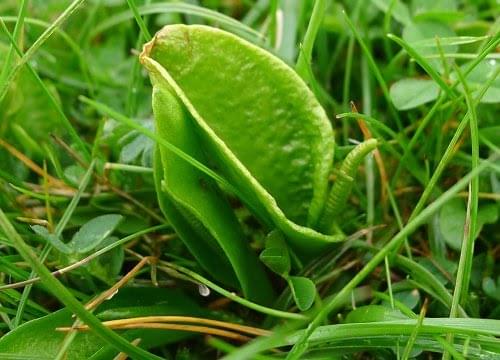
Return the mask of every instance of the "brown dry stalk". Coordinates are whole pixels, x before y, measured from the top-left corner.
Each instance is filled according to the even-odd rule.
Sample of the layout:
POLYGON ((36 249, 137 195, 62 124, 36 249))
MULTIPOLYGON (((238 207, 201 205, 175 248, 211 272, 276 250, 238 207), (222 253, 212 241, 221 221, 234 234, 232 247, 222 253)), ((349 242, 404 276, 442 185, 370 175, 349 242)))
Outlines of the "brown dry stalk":
MULTIPOLYGON (((246 342, 252 339, 247 336, 236 333, 231 331, 204 326, 190 325, 175 324, 157 323, 138 323, 136 324, 125 324, 114 326, 109 326, 109 328, 114 329, 120 330, 129 329, 151 329, 172 330, 176 330, 200 333, 210 335, 225 337, 234 340, 246 342)), ((62 331, 71 331, 75 328, 67 327, 65 328, 58 328, 55 330, 62 331)), ((87 328, 81 328, 77 327, 76 329, 83 331, 89 330, 87 328)), ((104 325, 108 327, 107 322, 103 322, 104 325)))
MULTIPOLYGON (((53 195, 63 197, 74 197, 77 192, 77 190, 72 188, 49 188, 47 192, 49 195, 53 195)), ((37 184, 26 182, 23 183, 33 191, 37 193, 41 193, 45 194, 45 190, 44 187, 38 184, 37 184)), ((82 198, 90 197, 91 195, 92 194, 88 193, 83 192, 81 195, 82 198)))
POLYGON ((221 297, 208 304, 208 306, 207 307, 212 310, 217 310, 225 308, 226 306, 232 302, 232 300, 228 298, 224 297, 221 297))
POLYGON ((141 270, 146 263, 154 263, 156 260, 156 258, 148 256, 141 259, 142 260, 121 279, 111 287, 107 290, 88 303, 87 303, 85 307, 88 311, 94 309, 101 304, 101 303, 115 295, 121 287, 122 287, 133 277, 141 270))
MULTIPOLYGON (((227 322, 205 318, 185 316, 149 316, 143 317, 130 318, 107 321, 102 323, 110 328, 114 328, 136 324, 157 323, 181 323, 202 324, 236 331, 247 334, 259 336, 267 336, 272 335, 270 331, 258 328, 227 322)), ((81 325, 72 329, 81 330, 88 330, 88 325, 81 325)), ((71 328, 60 328, 60 330, 67 330, 71 328)))
MULTIPOLYGON (((52 276, 59 276, 66 273, 71 271, 88 263, 97 257, 94 253, 85 258, 74 263, 66 267, 52 272, 52 276)), ((36 282, 40 281, 40 277, 34 277, 34 278, 27 280, 5 285, 0 286, 0 292, 7 289, 11 289, 23 287, 36 282)), ((42 220, 20 217, 18 217, 17 220, 29 223, 38 224, 43 226, 47 225, 47 220, 42 220)))
MULTIPOLYGON (((124 360, 128 359, 128 355, 125 353, 121 352, 112 360, 124 360)), ((138 346, 140 343, 142 339, 138 338, 131 342, 131 344, 138 346)))
MULTIPOLYGON (((4 140, 0 138, 0 145, 4 148, 15 157, 25 164, 29 168, 34 172, 40 176, 44 178, 44 170, 30 159, 11 145, 4 140)), ((50 184, 55 186, 65 188, 69 187, 62 181, 52 176, 47 174, 46 176, 47 180, 50 184)))
MULTIPOLYGON (((491 193, 479 192, 477 196, 481 199, 500 200, 500 194, 496 193, 491 193)), ((468 197, 469 195, 469 194, 466 190, 465 192, 461 192, 457 194, 458 196, 463 197, 468 197)))
MULTIPOLYGON (((125 285, 147 262, 152 261, 152 257, 143 257, 140 262, 121 279, 109 289, 98 296, 85 305, 85 309, 91 311, 97 307, 103 302, 108 299, 109 299, 115 295, 121 287, 125 285)), ((72 326, 64 329, 67 333, 66 339, 72 333, 78 329, 82 324, 81 319, 76 319, 72 326)))
POLYGON ((20 216, 15 219, 21 222, 29 224, 33 224, 42 226, 47 227, 50 231, 50 225, 48 221, 44 219, 40 219, 25 217, 20 216))

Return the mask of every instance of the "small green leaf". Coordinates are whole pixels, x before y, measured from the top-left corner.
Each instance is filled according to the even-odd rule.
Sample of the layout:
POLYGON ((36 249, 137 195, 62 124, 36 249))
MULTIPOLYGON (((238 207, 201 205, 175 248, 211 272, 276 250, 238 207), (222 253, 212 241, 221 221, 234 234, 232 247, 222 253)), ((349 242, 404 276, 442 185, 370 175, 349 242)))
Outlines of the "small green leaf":
POLYGON ((392 5, 391 14, 393 18, 402 24, 405 25, 409 24, 411 21, 409 10, 407 5, 401 1, 397 0, 396 1, 390 0, 372 0, 372 3, 383 12, 386 13, 392 5), (394 6, 391 4, 394 3, 394 6))
MULTIPOLYGON (((496 59, 485 59, 475 66, 471 72, 466 77, 468 87, 473 92, 473 96, 477 96, 481 88, 493 77, 500 67, 500 61, 496 59)), ((492 104, 500 102, 500 78, 498 75, 490 87, 487 90, 481 99, 481 103, 488 103, 492 104)), ((467 63, 461 66, 462 71, 468 68, 470 63, 467 63)), ((453 72, 450 77, 455 80, 458 76, 453 72)), ((458 89, 463 91, 463 87, 459 85, 458 89)))
POLYGON ((500 276, 499 276, 496 281, 490 277, 487 277, 483 279, 482 286, 484 292, 490 297, 495 300, 500 301, 500 276))
POLYGON ((440 215, 440 225, 441 233, 447 244, 453 249, 458 251, 460 250, 463 239, 466 211, 465 205, 462 199, 455 198, 449 201, 441 208, 440 215))
POLYGON ((288 280, 289 285, 291 289, 294 300, 299 310, 304 311, 308 310, 312 305, 317 294, 315 285, 309 278, 303 277, 294 276, 290 276, 288 280))
POLYGON ((82 226, 79 230, 73 237, 69 245, 75 253, 85 253, 95 248, 113 232, 123 218, 123 215, 113 214, 109 214, 105 215, 99 216, 91 220, 82 226))
MULTIPOLYGON (((92 275, 109 284, 113 284, 115 281, 122 267, 124 259, 124 252, 123 247, 119 246, 91 261, 88 265, 88 270, 92 275)), ((109 236, 96 247, 96 251, 106 246, 110 245, 119 240, 117 237, 109 236)))
POLYGON ((480 207, 478 213, 478 233, 475 235, 478 236, 481 229, 485 224, 495 224, 498 220, 499 217, 498 208, 497 204, 493 203, 489 204, 486 204, 480 207))
MULTIPOLYGON (((479 131, 480 135, 481 136, 485 138, 494 144, 495 146, 500 147, 500 125, 498 126, 493 126, 481 128, 479 131)), ((500 85, 499 88, 500 90, 500 85)))
POLYGON ((266 245, 265 249, 261 252, 260 256, 260 260, 269 268, 274 272, 282 276, 287 276, 289 272, 291 267, 290 258, 287 246, 284 239, 282 232, 278 230, 274 230, 269 233, 266 239, 266 245))
POLYGON ((410 309, 414 309, 418 304, 420 300, 420 294, 418 290, 414 289, 410 290, 402 291, 394 293, 394 299, 402 303, 410 309))
POLYGON ((409 110, 436 99, 439 93, 439 87, 433 80, 415 79, 406 78, 398 81, 391 86, 390 91, 390 96, 395 107, 399 110, 409 110))
MULTIPOLYGON (((463 238, 466 214, 465 204, 463 200, 456 198, 447 202, 442 208, 440 212, 440 225, 441 233, 447 244, 452 248, 459 251, 461 248, 463 238)), ((498 207, 494 204, 480 206, 478 213, 477 225, 475 237, 477 237, 485 224, 494 223, 498 220, 498 207)))
POLYGON ((61 252, 65 254, 69 254, 72 253, 72 248, 66 244, 61 241, 55 234, 49 233, 49 232, 45 227, 38 225, 32 225, 31 227, 32 229, 36 234, 40 236, 48 242, 55 248, 61 252))
POLYGON ((85 175, 86 172, 81 166, 77 165, 70 165, 64 169, 64 174, 65 178, 75 186, 77 186, 81 181, 85 175))
MULTIPOLYGON (((137 159, 140 158, 140 164, 144 166, 152 166, 152 159, 154 151, 154 141, 146 136, 135 131, 131 131, 122 137, 118 143, 124 147, 120 150, 119 158, 120 162, 128 164, 137 162, 137 159)), ((141 119, 138 123, 145 128, 149 130, 154 130, 154 125, 151 119, 141 119)))

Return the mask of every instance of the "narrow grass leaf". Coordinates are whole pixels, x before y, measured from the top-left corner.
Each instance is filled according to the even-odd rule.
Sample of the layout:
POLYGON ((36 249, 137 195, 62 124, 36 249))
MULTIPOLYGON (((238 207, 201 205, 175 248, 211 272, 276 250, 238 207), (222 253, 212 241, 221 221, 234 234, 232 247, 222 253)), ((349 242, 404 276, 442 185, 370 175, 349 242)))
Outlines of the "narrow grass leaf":
POLYGON ((308 69, 311 65, 312 53, 314 45, 315 40, 323 19, 326 9, 327 0, 315 0, 313 9, 305 35, 300 48, 299 55, 295 68, 297 72, 304 80, 308 79, 309 72, 308 69))
POLYGON ((40 276, 45 285, 49 288, 53 295, 66 305, 70 311, 74 312, 81 320, 91 327, 98 336, 104 340, 112 344, 117 348, 139 359, 144 359, 159 360, 160 358, 148 352, 133 345, 109 329, 102 325, 98 319, 84 308, 84 307, 64 285, 54 277, 38 258, 31 248, 27 245, 9 221, 4 212, 0 208, 0 227, 5 233, 12 240, 21 256, 25 259, 40 276))
POLYGON ((409 55, 413 58, 439 86, 448 96, 450 99, 454 99, 457 97, 452 89, 441 77, 425 58, 418 53, 412 46, 402 39, 393 34, 388 34, 387 37, 395 42, 407 51, 409 55))

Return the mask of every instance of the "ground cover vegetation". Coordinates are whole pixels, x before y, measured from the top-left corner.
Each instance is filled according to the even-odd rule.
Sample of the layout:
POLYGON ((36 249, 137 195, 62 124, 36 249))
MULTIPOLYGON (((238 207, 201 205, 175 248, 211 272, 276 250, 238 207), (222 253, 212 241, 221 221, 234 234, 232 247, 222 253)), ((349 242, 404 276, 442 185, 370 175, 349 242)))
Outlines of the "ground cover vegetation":
POLYGON ((496 0, 354 0, 201 0, 179 1, 127 0, 1 0, 0 9, 0 359, 440 359, 498 359, 500 355, 500 205, 500 58, 500 6, 496 0))

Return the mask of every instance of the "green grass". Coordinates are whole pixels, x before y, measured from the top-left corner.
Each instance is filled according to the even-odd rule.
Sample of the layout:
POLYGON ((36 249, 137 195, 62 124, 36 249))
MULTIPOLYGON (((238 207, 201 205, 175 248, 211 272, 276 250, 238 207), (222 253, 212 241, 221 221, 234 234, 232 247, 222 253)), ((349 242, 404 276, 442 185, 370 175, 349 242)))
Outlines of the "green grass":
MULTIPOLYGON (((134 359, 490 359, 500 358, 500 120, 499 5, 493 0, 408 1, 392 0, 350 1, 317 0, 169 1, 142 0, 58 1, 3 0, 0 5, 0 359, 119 359, 126 355, 134 359), (272 212, 286 201, 267 203, 253 182, 262 168, 240 177, 240 165, 222 151, 214 156, 216 146, 201 124, 210 128, 209 114, 197 103, 186 103, 197 91, 183 88, 173 72, 167 80, 173 95, 171 124, 185 123, 197 131, 187 132, 203 157, 154 125, 152 102, 152 85, 137 56, 164 24, 205 24, 229 31, 280 58, 304 80, 324 109, 335 132, 334 166, 330 170, 330 198, 319 223, 288 220, 286 210, 278 216, 272 212), (176 186, 164 182, 165 155, 184 176, 199 174, 202 191, 213 191, 229 205, 227 210, 204 214, 188 207, 196 193, 181 179, 176 186), (183 316, 188 322, 143 321, 140 326, 111 329, 102 322, 130 317, 183 316), (246 260, 259 256, 265 275, 245 268, 246 260), (84 325, 91 330, 62 332, 55 328, 84 325), (255 289, 266 289, 268 279, 272 290, 256 301, 255 289), (231 328, 216 327, 205 318, 230 323, 231 328), (176 103, 182 104, 185 114, 174 119, 176 103), (220 235, 221 224, 239 231, 220 235), (220 217, 234 212, 236 222, 220 217), (325 239, 343 240, 323 247, 325 239), (157 146, 168 152, 154 155, 157 146)), ((258 79, 241 90, 230 77, 223 83, 212 83, 208 88, 224 97, 262 93, 258 79)), ((256 157, 265 157, 260 142, 245 138, 246 123, 232 135, 256 157)), ((299 167, 297 159, 276 159, 276 166, 299 167)), ((282 134, 269 134, 264 127, 261 134, 271 143, 282 134)), ((299 77, 287 77, 292 92, 299 77)), ((228 123, 241 114, 224 113, 228 123)), ((213 72, 231 71, 212 63, 213 72)), ((198 209, 210 209, 210 197, 198 209)), ((278 78, 269 71, 268 84, 278 78)))

